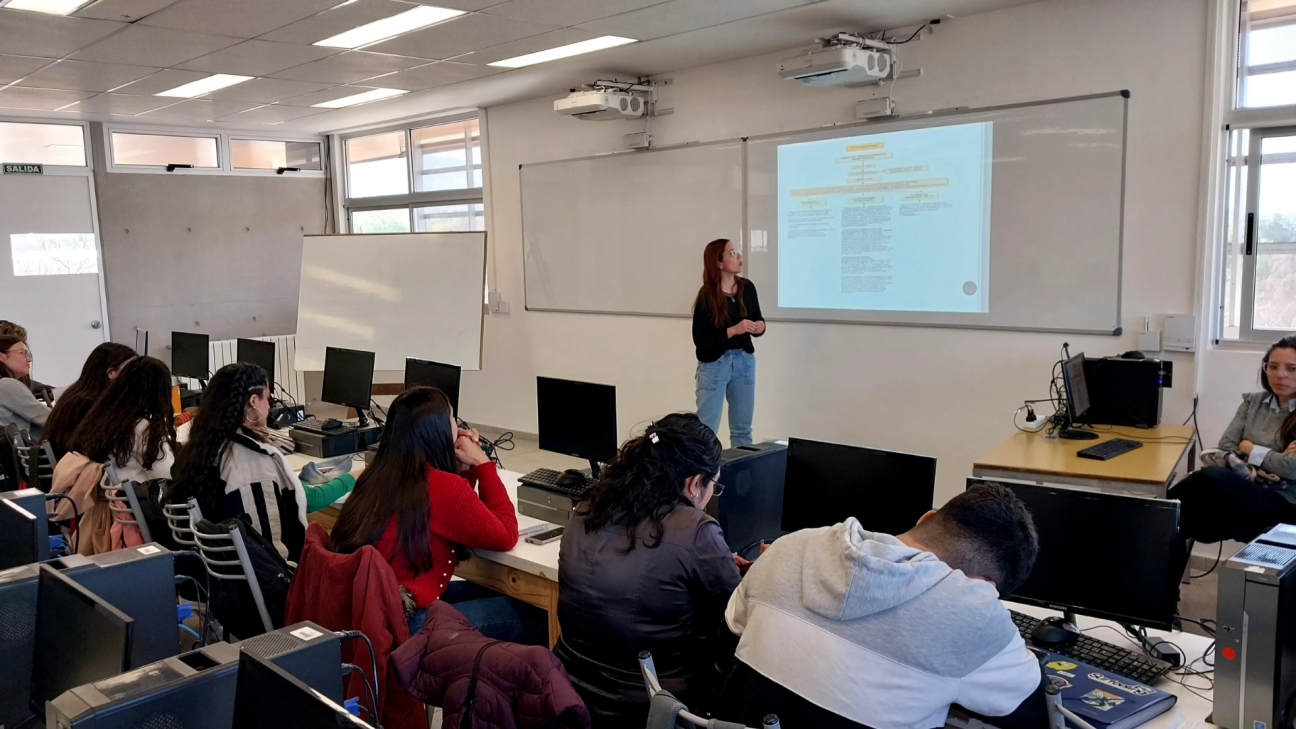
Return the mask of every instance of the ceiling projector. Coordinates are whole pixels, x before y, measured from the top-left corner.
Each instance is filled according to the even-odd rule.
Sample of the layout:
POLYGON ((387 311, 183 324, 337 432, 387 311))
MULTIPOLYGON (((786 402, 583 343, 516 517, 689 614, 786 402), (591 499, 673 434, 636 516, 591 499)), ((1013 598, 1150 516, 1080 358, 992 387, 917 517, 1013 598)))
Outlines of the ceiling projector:
POLYGON ((554 109, 557 113, 585 120, 602 121, 643 118, 646 102, 642 97, 621 91, 601 89, 574 91, 566 98, 554 102, 554 109))
POLYGON ((892 69, 890 52, 841 45, 831 46, 780 62, 778 66, 779 75, 786 79, 795 80, 808 86, 822 87, 864 85, 879 82, 888 77, 892 69))

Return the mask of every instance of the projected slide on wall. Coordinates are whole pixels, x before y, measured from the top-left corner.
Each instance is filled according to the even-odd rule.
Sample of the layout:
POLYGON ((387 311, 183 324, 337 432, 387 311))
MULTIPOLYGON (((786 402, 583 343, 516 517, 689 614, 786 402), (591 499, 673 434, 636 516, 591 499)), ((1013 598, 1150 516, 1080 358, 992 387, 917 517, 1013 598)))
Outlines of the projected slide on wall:
POLYGON ((988 311, 992 122, 980 122, 781 145, 777 148, 778 222, 778 306, 788 308, 981 313, 988 311))

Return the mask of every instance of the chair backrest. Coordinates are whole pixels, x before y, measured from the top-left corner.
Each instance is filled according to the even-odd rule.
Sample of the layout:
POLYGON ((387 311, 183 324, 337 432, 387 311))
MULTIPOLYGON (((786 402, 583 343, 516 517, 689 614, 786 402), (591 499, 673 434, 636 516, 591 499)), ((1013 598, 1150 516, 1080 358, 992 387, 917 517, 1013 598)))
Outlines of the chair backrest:
POLYGON ((52 487, 52 479, 56 461, 52 446, 48 441, 38 444, 31 443, 29 438, 21 437, 26 434, 20 433, 19 437, 23 444, 15 446, 14 450, 17 455, 21 472, 30 487, 36 488, 45 493, 49 493, 52 487))
POLYGON ((164 515, 176 544, 197 549, 197 543, 193 526, 197 521, 202 519, 201 511, 195 500, 191 498, 186 504, 163 504, 163 511, 164 515))
POLYGON ((241 530, 238 526, 229 526, 228 533, 220 534, 207 533, 195 527, 191 532, 197 547, 198 552, 213 579, 228 581, 243 581, 247 583, 265 632, 273 631, 274 627, 255 573, 252 566, 241 530))
POLYGON ((107 504, 114 523, 138 528, 145 542, 153 541, 139 501, 139 491, 138 484, 129 481, 117 482, 115 471, 109 462, 105 467, 104 477, 100 484, 101 496, 107 504))
MULTIPOLYGON (((692 726, 713 729, 745 729, 744 725, 712 719, 707 719, 689 712, 686 707, 660 686, 650 652, 642 651, 638 657, 642 675, 650 703, 650 710, 646 729, 676 729, 676 727, 692 726)), ((780 721, 776 715, 770 714, 764 717, 762 729, 780 729, 780 721)))
POLYGON ((15 423, 8 423, 3 426, 4 446, 0 451, 0 485, 6 490, 16 490, 19 482, 23 480, 17 447, 26 441, 22 438, 22 432, 15 423))

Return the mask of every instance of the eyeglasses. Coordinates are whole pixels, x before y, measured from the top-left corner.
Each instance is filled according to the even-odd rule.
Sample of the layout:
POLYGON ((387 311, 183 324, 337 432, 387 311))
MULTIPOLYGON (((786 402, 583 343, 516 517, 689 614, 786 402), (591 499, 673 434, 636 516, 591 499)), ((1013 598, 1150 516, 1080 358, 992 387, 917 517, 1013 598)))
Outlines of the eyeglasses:
MULTIPOLYGON (((34 354, 32 350, 24 345, 21 345, 24 348, 20 350, 13 348, 4 353, 7 355, 18 356, 23 356, 29 360, 34 360, 34 354)), ((20 345, 15 345, 15 347, 20 346, 20 345)))
POLYGON ((1289 376, 1296 376, 1296 365, 1287 364, 1283 364, 1275 362, 1269 362, 1265 364, 1264 370, 1268 373, 1275 374, 1281 372, 1289 376))
POLYGON ((710 479, 710 483, 714 488, 713 497, 719 498, 724 491, 726 487, 724 484, 713 478, 714 479, 710 479))
POLYGON ((734 258, 741 258, 741 253, 737 248, 727 250, 724 255, 734 258))

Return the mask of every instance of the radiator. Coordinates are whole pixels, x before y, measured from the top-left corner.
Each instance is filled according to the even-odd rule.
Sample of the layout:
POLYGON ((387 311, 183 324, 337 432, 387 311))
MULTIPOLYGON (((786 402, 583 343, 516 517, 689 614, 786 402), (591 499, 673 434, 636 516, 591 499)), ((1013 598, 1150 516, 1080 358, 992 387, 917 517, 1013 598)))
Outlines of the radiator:
MULTIPOLYGON (((252 339, 275 342, 276 371, 277 389, 280 397, 293 402, 305 404, 305 378, 303 373, 292 368, 295 360, 296 335, 282 335, 280 336, 256 337, 252 339)), ((210 370, 214 373, 219 368, 237 361, 237 340, 222 340, 209 342, 210 370)))

